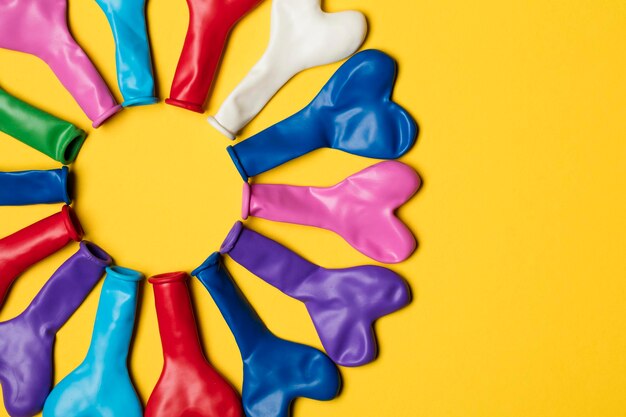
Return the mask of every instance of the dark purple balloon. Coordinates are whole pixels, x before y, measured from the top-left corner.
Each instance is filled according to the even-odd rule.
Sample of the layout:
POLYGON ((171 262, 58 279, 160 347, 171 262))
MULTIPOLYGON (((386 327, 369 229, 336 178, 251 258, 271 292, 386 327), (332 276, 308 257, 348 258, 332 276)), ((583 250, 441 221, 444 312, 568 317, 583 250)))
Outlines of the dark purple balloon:
POLYGON ((51 389, 53 370, 53 349, 56 333, 77 309, 104 273, 106 266, 112 263, 111 257, 95 244, 82 241, 78 251, 64 263, 59 268, 46 283, 23 313, 13 319, 0 324, 0 382, 2 386, 5 407, 12 417, 30 417, 40 412, 51 389))
POLYGON ((326 269, 309 262, 280 244, 262 235, 244 227, 241 222, 237 222, 231 230, 220 249, 221 253, 230 255, 234 260, 259 277, 288 295, 305 303, 321 341, 328 355, 338 364, 345 366, 361 366, 375 359, 377 353, 375 333, 372 326, 374 321, 407 305, 410 300, 410 291, 406 282, 398 275, 387 268, 376 266, 362 266, 340 269, 326 269))

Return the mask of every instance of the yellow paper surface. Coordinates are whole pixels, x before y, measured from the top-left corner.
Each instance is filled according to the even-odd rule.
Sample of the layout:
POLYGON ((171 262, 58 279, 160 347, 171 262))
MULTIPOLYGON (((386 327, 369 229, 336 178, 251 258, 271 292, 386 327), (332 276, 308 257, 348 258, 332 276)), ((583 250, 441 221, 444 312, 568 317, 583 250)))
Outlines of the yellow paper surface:
MULTIPOLYGON (((365 47, 382 49, 400 62, 394 98, 417 118, 421 131, 416 147, 401 160, 415 167, 424 179, 423 189, 398 212, 418 237, 420 248, 408 261, 391 267, 410 282, 415 299, 409 307, 380 321, 376 326, 381 354, 375 363, 356 369, 341 369, 345 385, 340 397, 331 403, 297 400, 293 414, 300 417, 617 417, 626 415, 626 152, 626 4, 618 0, 492 1, 326 0, 327 10, 360 9, 367 13, 370 29, 365 47)), ((0 50, 2 88, 91 132, 72 170, 78 178, 75 208, 87 232, 87 237, 109 251, 119 264, 151 274, 195 268, 216 248, 240 213, 241 180, 224 149, 230 143, 205 122, 258 59, 269 37, 269 0, 240 22, 233 33, 205 116, 162 104, 125 110, 96 131, 44 63, 24 54, 0 50)), ((232 274, 268 326, 280 337, 321 347, 303 304, 286 297, 228 259, 232 274)), ((329 231, 252 219, 246 224, 326 267, 345 267, 372 262, 329 231)), ((188 14, 184 1, 149 0, 149 24, 160 97, 167 96, 185 34, 188 14)), ((377 161, 323 149, 257 177, 257 181, 328 186, 377 161)), ((241 362, 232 336, 204 287, 194 280, 191 284, 206 352, 211 361, 238 388, 241 383, 241 362)), ((117 96, 113 39, 105 17, 94 1, 69 1, 72 30, 117 96)), ((130 368, 145 403, 160 373, 162 358, 151 287, 145 284, 130 368)), ((311 69, 291 80, 242 134, 245 138, 295 112, 308 103, 340 64, 311 69)), ((90 341, 101 283, 59 333, 55 350, 56 382, 81 363, 90 341)), ((35 266, 17 280, 0 314, 3 321, 20 313, 52 273, 78 246, 73 244, 35 266)), ((52 169, 59 165, 18 142, 0 134, 0 170, 52 169)), ((0 236, 4 236, 58 210, 61 206, 0 207, 0 236)))

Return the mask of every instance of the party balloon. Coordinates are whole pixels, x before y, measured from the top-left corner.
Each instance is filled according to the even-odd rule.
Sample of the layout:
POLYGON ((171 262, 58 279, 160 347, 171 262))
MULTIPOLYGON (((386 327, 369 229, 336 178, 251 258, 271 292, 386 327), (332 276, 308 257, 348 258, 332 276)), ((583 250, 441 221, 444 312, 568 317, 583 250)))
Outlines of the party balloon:
POLYGON ((121 109, 93 64, 72 36, 67 25, 67 0, 21 0, 17 1, 4 1, 0 3, 0 47, 34 55, 46 62, 63 85, 72 95, 96 128, 121 109))
POLYGON ((68 375, 52 390, 45 403, 43 411, 43 417, 94 416, 106 416, 143 417, 142 406, 130 378, 127 363, 130 344, 135 321, 137 301, 138 284, 143 277, 141 273, 127 268, 113 266, 106 269, 107 274, 101 291, 91 343, 85 359, 77 368, 68 375))
POLYGON ((164 364, 161 375, 148 401, 145 412, 145 417, 243 417, 241 401, 237 393, 208 362, 205 357, 200 343, 187 283, 188 276, 184 271, 153 276, 148 281, 153 285, 159 330, 163 348, 164 364))
POLYGON ((1 305, 9 288, 15 279, 30 266, 59 250, 73 240, 80 241, 84 232, 77 217, 69 206, 64 206, 60 212, 37 222, 0 240, 0 305, 1 305))
POLYGON ((260 234, 246 228, 238 221, 223 243, 220 252, 229 256, 248 270, 284 293, 304 303, 312 319, 323 346, 330 357, 337 363, 344 366, 361 366, 375 359, 377 351, 373 323, 376 319, 394 312, 408 304, 410 297, 409 289, 405 281, 393 271, 379 266, 361 266, 339 269, 326 269, 309 262, 280 244, 260 234))
POLYGON ((75 160, 86 138, 86 133, 70 123, 57 118, 22 101, 0 89, 0 130, 35 149, 64 164, 69 164, 75 160))
POLYGON ((315 226, 336 232, 357 250, 377 261, 388 263, 398 263, 409 257, 416 247, 416 241, 411 232, 394 214, 395 210, 403 204, 417 191, 421 182, 419 176, 411 167, 395 161, 385 161, 369 167, 347 178, 338 184, 331 187, 309 187, 272 184, 244 184, 242 216, 245 220, 249 215, 276 221, 315 226))
POLYGON ((219 131, 233 140, 238 132, 255 117, 283 85, 297 73, 310 68, 335 62, 344 59, 356 51, 364 40, 367 30, 367 22, 362 13, 354 11, 327 13, 321 10, 321 0, 273 0, 269 44, 264 54, 245 77, 226 99, 214 117, 209 117, 208 121, 219 131))
POLYGON ((239 290, 220 261, 220 253, 213 253, 202 265, 192 272, 203 284, 211 295, 234 335, 240 351, 243 363, 243 381, 242 396, 246 417, 288 417, 292 401, 299 397, 305 397, 318 400, 329 400, 337 396, 340 386, 340 375, 334 363, 324 354, 315 348, 281 339, 272 334, 263 323, 239 290))
POLYGON ((62 167, 61 169, 47 170, 37 170, 4 172, 0 172, 0 206, 5 205, 17 206, 22 205, 59 203, 64 202, 67 204, 71 203, 68 187, 68 167, 62 167))
POLYGON ((187 33, 170 92, 170 98, 166 99, 166 103, 201 113, 210 90, 229 34, 233 26, 262 0, 187 0, 190 18, 187 33))
POLYGON ((124 98, 123 107, 141 105, 155 104, 158 100, 155 96, 155 88, 152 67, 152 62, 145 18, 145 0, 95 0, 104 12, 112 29, 116 47, 116 60, 118 84, 124 98))
POLYGON ((414 144, 417 134, 417 125, 409 113, 390 99, 396 76, 396 65, 393 59, 381 51, 367 50, 355 54, 339 68, 311 103, 297 113, 240 143, 227 149, 236 167, 244 180, 276 167, 286 162, 318 149, 327 147, 366 157, 381 159, 395 159, 405 154, 414 144))
POLYGON ((23 313, 15 318, 0 324, 0 380, 6 409, 11 417, 30 417, 40 412, 50 391, 53 378, 53 350, 56 334, 84 300, 103 274, 106 268, 112 261, 109 255, 93 243, 81 242, 79 251, 71 257, 53 274, 23 313))

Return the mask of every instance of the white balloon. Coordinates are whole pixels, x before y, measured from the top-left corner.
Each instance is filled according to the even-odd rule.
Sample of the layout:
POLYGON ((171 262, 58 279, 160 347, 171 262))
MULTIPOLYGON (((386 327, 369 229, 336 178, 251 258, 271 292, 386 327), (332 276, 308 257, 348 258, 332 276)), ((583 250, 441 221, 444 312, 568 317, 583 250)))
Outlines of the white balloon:
POLYGON ((271 18, 270 40, 267 48, 262 57, 226 99, 216 114, 208 118, 209 123, 230 139, 234 139, 239 131, 253 119, 284 84, 297 73, 306 69, 339 61, 353 54, 363 42, 367 31, 367 23, 363 14, 356 11, 347 11, 327 13, 321 9, 321 0, 273 0, 271 18))

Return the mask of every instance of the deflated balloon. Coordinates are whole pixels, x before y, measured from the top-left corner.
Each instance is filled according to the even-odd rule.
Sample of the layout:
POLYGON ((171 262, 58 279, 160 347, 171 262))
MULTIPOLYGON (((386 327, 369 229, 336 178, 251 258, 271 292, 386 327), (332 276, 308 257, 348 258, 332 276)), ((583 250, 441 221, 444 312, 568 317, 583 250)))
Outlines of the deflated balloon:
POLYGON ((329 400, 337 396, 340 386, 340 376, 336 367, 328 357, 317 349, 304 345, 287 341, 274 336, 266 327, 239 290, 222 264, 219 253, 214 253, 199 267, 192 274, 198 278, 208 290, 234 335, 239 348, 243 362, 243 381, 242 396, 246 417, 287 417, 290 413, 291 402, 299 396, 318 400, 329 400))
POLYGON ((71 257, 53 274, 23 313, 15 318, 0 324, 0 380, 6 409, 11 417, 30 417, 40 412, 50 391, 53 377, 53 350, 56 334, 84 300, 103 274, 106 266, 113 262, 107 253, 92 243, 81 242, 79 251, 71 257))
POLYGON ((100 126, 103 122, 121 109, 93 64, 69 32, 67 24, 67 0, 21 0, 0 2, 0 48, 23 52, 37 56, 48 64, 57 77, 74 98, 93 123, 94 128, 100 126))
POLYGON ((0 206, 5 205, 17 206, 21 205, 44 204, 58 203, 65 202, 67 205, 71 203, 68 187, 68 168, 64 167, 59 169, 39 171, 39 170, 4 172, 0 172, 0 206))
POLYGON ((288 295, 303 302, 306 306, 322 343, 329 356, 337 363, 344 366, 361 366, 375 359, 377 351, 375 334, 372 326, 374 321, 407 305, 410 300, 409 288, 404 280, 391 270, 378 266, 361 266, 339 269, 326 269, 309 262, 280 244, 260 234, 243 227, 241 223, 237 222, 225 240, 220 251, 228 255, 251 272, 288 295))
POLYGON ((128 354, 135 321, 138 284, 143 277, 141 273, 130 269, 115 266, 106 268, 107 275, 101 291, 91 343, 86 357, 83 362, 54 388, 46 400, 43 412, 43 417, 94 416, 106 416, 143 417, 142 406, 130 378, 127 366, 128 354))
POLYGON ((241 176, 245 180, 317 149, 327 147, 366 157, 381 159, 395 159, 406 153, 414 144, 417 134, 417 124, 407 111, 391 100, 391 96, 396 76, 396 65, 394 60, 383 52, 375 50, 367 50, 355 54, 339 68, 311 103, 297 113, 242 142, 227 149, 241 176))
POLYGON ((170 97, 166 99, 166 103, 201 113, 210 90, 230 31, 236 23, 262 0, 187 0, 190 18, 187 33, 170 92, 170 97))
POLYGON ((152 104, 158 101, 155 95, 155 87, 152 66, 152 62, 145 18, 145 0, 95 0, 104 12, 112 29, 116 47, 116 60, 118 85, 124 98, 122 105, 126 107, 131 106, 152 104))
POLYGON ((153 287, 160 335, 162 343, 164 362, 162 373, 148 401, 145 412, 145 417, 243 417, 241 401, 237 393, 229 384, 206 360, 200 343, 187 283, 188 275, 184 271, 153 276, 149 280, 153 287))
POLYGON ((346 11, 327 13, 321 9, 321 0, 273 0, 269 45, 261 58, 223 103, 215 116, 208 119, 213 126, 229 138, 234 139, 238 132, 255 117, 280 88, 296 74, 306 69, 335 62, 344 59, 356 51, 364 40, 367 30, 367 22, 362 13, 354 11, 346 11))
POLYGON ((0 240, 0 307, 9 288, 15 279, 30 266, 59 250, 73 240, 80 241, 83 236, 83 230, 77 218, 69 206, 64 206, 60 212, 37 222, 0 240))
POLYGON ((418 175, 411 167, 396 161, 385 161, 369 167, 349 177, 333 187, 310 187, 273 184, 244 184, 242 215, 244 219, 249 215, 277 221, 314 226, 333 231, 340 235, 353 247, 371 258, 381 262, 390 263, 400 262, 409 257, 416 247, 416 241, 409 228, 395 216, 395 210, 407 201, 419 188, 421 181, 418 175))
POLYGON ((64 164, 69 164, 75 160, 86 138, 86 133, 70 123, 57 118, 22 101, 0 89, 0 130, 35 149, 64 164))

